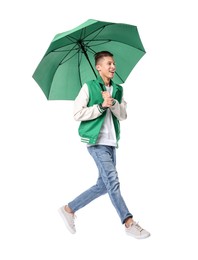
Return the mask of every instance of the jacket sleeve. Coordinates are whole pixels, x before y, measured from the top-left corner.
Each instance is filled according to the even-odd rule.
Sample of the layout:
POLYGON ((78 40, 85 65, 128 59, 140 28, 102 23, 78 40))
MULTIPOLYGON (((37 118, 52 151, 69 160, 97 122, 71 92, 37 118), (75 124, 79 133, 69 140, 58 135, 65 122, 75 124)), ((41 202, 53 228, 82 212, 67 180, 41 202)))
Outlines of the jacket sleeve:
POLYGON ((87 84, 84 84, 81 89, 79 93, 74 102, 74 113, 73 111, 74 119, 77 121, 85 121, 94 119, 100 116, 104 112, 100 110, 98 105, 96 104, 92 106, 88 107, 87 106, 87 105, 89 101, 89 93, 87 84))
POLYGON ((124 99, 123 97, 121 102, 120 104, 117 100, 113 100, 115 101, 114 105, 110 108, 112 113, 117 117, 117 119, 121 121, 126 119, 127 118, 127 114, 126 110, 127 104, 125 100, 124 99))

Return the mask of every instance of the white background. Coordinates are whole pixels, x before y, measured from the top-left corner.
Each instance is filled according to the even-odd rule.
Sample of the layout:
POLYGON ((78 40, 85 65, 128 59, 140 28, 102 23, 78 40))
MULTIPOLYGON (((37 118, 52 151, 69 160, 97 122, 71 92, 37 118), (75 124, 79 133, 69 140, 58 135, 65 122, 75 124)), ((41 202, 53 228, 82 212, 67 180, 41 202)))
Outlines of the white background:
POLYGON ((87 1, 40 1, 8 1, 0 7, 1 40, 0 131, 0 219, 1 259, 66 259, 70 257, 74 259, 150 259, 154 260, 173 259, 197 259, 197 238, 198 230, 197 192, 198 121, 198 95, 197 62, 198 58, 197 15, 196 1, 170 0, 163 1, 157 0, 87 1), (78 124, 72 117, 73 101, 47 101, 43 93, 32 77, 33 72, 47 49, 55 34, 69 30, 79 25, 88 19, 127 23, 137 25, 142 41, 147 52, 134 69, 124 85, 125 98, 128 103, 128 119, 121 123, 121 139, 117 155, 117 166, 120 178, 122 194, 135 219, 152 234, 150 238, 142 241, 126 236, 119 219, 107 196, 103 196, 77 212, 77 233, 73 236, 67 231, 62 220, 57 212, 58 208, 95 183, 97 172, 94 162, 86 150, 85 145, 81 143, 77 132, 78 124))

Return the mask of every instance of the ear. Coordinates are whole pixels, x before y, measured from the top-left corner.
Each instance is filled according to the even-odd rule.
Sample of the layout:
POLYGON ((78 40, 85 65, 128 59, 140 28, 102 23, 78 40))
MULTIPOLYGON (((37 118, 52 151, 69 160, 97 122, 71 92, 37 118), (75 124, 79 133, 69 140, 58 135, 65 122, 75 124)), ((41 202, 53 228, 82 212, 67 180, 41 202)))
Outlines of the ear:
POLYGON ((100 69, 100 65, 98 63, 96 66, 96 70, 99 71, 100 69))

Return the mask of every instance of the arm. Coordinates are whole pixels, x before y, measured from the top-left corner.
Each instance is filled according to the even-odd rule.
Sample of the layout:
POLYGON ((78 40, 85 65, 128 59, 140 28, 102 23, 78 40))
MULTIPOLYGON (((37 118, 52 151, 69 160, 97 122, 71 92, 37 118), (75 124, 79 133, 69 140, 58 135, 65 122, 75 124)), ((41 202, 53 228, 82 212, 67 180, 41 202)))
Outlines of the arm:
POLYGON ((88 107, 87 106, 87 105, 89 101, 89 95, 88 88, 86 84, 84 84, 81 89, 79 93, 74 102, 74 119, 77 121, 85 121, 94 119, 100 116, 105 110, 104 111, 96 104, 92 106, 88 107))
POLYGON ((118 120, 125 120, 127 117, 126 108, 127 104, 123 98, 122 99, 121 104, 115 99, 112 98, 109 92, 105 91, 101 93, 104 99, 103 105, 111 109, 111 112, 116 116, 118 120))
POLYGON ((113 101, 114 104, 110 107, 111 111, 117 118, 117 119, 121 121, 126 119, 127 118, 127 114, 126 109, 127 105, 126 101, 122 98, 122 100, 120 104, 117 100, 114 99, 114 103, 113 101))

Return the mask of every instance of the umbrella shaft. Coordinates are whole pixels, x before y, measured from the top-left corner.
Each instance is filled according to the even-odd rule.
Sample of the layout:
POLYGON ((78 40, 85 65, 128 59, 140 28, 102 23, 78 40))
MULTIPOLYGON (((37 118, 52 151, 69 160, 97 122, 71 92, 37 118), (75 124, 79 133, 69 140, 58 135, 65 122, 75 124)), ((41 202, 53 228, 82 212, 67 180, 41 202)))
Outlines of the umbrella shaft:
POLYGON ((90 67, 91 67, 96 78, 97 78, 96 72, 95 71, 90 61, 86 51, 84 47, 84 46, 80 40, 79 43, 79 44, 82 50, 82 51, 84 54, 86 58, 89 63, 90 67))

